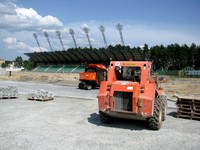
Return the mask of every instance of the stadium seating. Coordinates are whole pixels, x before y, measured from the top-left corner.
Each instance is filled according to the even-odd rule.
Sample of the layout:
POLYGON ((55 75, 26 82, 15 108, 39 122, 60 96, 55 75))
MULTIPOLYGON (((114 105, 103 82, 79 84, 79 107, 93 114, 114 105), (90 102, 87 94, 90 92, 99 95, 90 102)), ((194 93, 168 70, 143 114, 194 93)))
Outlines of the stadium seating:
POLYGON ((56 66, 52 66, 45 71, 48 72, 54 73, 58 71, 59 69, 63 67, 64 66, 58 66, 60 65, 56 66))
POLYGON ((74 65, 66 65, 68 66, 64 66, 57 72, 64 73, 71 73, 72 70, 76 67, 78 66, 74 65))
POLYGON ((45 71, 50 67, 52 66, 42 65, 44 66, 39 66, 34 69, 33 71, 36 72, 44 72, 45 71))
POLYGON ((77 67, 73 70, 73 73, 77 73, 84 72, 85 71, 85 67, 86 66, 82 65, 77 67))
POLYGON ((65 66, 58 65, 46 66, 48 65, 44 65, 36 67, 33 71, 36 72, 43 72, 58 73, 77 73, 84 72, 85 70, 85 66, 83 65, 63 65, 65 66))

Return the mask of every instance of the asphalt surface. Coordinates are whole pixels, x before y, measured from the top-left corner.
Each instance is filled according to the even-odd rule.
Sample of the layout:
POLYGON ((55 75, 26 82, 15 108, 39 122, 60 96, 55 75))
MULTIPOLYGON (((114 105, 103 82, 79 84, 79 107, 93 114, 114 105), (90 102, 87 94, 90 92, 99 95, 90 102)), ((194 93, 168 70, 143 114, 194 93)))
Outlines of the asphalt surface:
MULTIPOLYGON (((49 84, 45 84, 5 81, 0 81, 0 86, 17 85, 20 94, 18 99, 0 99, 0 150, 17 149, 24 150, 31 149, 35 150, 46 149, 51 150, 55 149, 72 150, 101 150, 105 149, 114 150, 144 150, 149 149, 158 150, 162 149, 167 150, 186 150, 190 149, 199 150, 200 144, 200 122, 192 120, 176 118, 175 116, 177 110, 173 107, 169 107, 167 115, 167 119, 163 122, 162 129, 158 131, 153 131, 149 129, 145 121, 115 119, 112 124, 102 124, 99 118, 98 111, 98 104, 97 99, 98 89, 88 91, 80 90, 73 86, 61 86, 49 84), (44 89, 55 95, 54 100, 45 102, 27 100, 27 93, 33 90, 37 90, 40 89, 44 89)), ((169 105, 174 105, 172 101, 169 105)))

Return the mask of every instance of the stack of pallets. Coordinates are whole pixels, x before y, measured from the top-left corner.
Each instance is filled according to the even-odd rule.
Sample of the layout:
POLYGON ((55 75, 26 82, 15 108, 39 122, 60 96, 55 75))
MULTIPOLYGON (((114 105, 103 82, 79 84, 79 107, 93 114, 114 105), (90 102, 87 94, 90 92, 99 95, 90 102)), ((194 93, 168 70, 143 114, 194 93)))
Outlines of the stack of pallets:
POLYGON ((179 99, 177 99, 177 103, 176 103, 178 108, 177 115, 178 118, 182 118, 194 120, 200 120, 200 98, 194 97, 178 96, 177 95, 175 96, 179 99))
POLYGON ((18 90, 16 86, 9 86, 7 87, 0 87, 0 99, 9 99, 18 98, 18 90))

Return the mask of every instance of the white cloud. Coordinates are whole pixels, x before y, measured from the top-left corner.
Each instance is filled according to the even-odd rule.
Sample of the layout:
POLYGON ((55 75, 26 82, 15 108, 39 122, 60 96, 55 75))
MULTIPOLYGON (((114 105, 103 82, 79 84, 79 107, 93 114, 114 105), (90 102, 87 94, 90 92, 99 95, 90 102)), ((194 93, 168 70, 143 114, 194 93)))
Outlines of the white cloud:
MULTIPOLYGON (((40 50, 38 47, 32 47, 28 45, 23 42, 17 40, 16 38, 12 37, 8 37, 4 39, 3 38, 3 43, 4 41, 5 45, 8 49, 15 50, 18 52, 24 53, 33 52, 39 52, 40 50)), ((42 52, 43 51, 48 51, 45 47, 41 47, 42 52)))
POLYGON ((42 16, 37 13, 33 8, 23 8, 18 6, 13 3, 9 2, 0 3, 0 28, 3 28, 9 31, 14 31, 27 30, 31 31, 38 30, 42 30, 43 28, 50 29, 58 29, 63 28, 63 25, 61 21, 60 21, 55 17, 49 15, 47 16, 42 16))
POLYGON ((15 14, 16 5, 10 2, 6 3, 1 3, 0 1, 0 14, 11 14, 9 15, 15 14))

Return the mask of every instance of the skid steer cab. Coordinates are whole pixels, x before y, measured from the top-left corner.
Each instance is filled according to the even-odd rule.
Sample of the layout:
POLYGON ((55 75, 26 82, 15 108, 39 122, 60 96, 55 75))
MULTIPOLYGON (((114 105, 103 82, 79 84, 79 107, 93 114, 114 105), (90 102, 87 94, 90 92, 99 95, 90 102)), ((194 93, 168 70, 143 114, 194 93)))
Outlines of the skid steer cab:
POLYGON ((81 72, 79 75, 79 80, 80 82, 78 86, 80 89, 91 90, 93 87, 93 89, 100 86, 101 81, 105 81, 107 78, 107 70, 105 66, 101 64, 88 64, 85 69, 85 72, 81 72))
POLYGON ((122 118, 133 119, 144 120, 148 121, 148 124, 151 129, 158 130, 161 128, 162 122, 165 120, 166 116, 167 101, 166 97, 163 93, 163 90, 160 86, 159 88, 157 83, 151 75, 151 69, 152 63, 148 61, 111 61, 109 68, 107 81, 102 81, 100 87, 98 98, 98 102, 99 112, 100 118, 103 123, 109 123, 115 118, 122 118))

